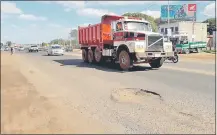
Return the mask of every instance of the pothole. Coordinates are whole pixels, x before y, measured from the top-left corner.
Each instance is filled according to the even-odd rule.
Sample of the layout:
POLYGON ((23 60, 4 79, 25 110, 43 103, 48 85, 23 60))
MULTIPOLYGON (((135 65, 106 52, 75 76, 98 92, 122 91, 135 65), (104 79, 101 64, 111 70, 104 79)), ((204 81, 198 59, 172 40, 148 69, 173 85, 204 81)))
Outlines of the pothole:
POLYGON ((160 94, 157 93, 149 90, 137 88, 119 88, 121 89, 116 89, 112 91, 111 96, 111 100, 117 102, 132 102, 136 103, 146 100, 158 100, 163 101, 163 100, 160 94))

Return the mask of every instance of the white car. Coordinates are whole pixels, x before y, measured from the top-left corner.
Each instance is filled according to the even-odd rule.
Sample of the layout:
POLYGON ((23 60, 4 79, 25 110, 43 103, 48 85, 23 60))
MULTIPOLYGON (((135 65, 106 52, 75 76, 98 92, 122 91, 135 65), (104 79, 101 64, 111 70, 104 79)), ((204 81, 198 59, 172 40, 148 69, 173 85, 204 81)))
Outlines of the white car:
POLYGON ((47 54, 50 55, 64 55, 64 51, 60 45, 52 45, 48 47, 47 54))
POLYGON ((35 45, 34 45, 29 48, 29 52, 38 52, 38 47, 35 45))
POLYGON ((19 47, 18 51, 19 50, 20 51, 24 51, 24 47, 19 47))

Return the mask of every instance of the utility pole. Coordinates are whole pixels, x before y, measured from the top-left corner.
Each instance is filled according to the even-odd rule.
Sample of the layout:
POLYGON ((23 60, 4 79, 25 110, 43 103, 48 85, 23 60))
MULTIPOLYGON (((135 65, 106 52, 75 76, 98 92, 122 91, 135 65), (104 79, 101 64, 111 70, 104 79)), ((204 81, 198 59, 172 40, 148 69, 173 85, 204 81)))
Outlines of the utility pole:
POLYGON ((195 39, 194 33, 194 29, 195 21, 195 17, 193 17, 192 28, 192 42, 194 42, 194 37, 195 39))
POLYGON ((170 32, 170 18, 169 20, 170 14, 170 7, 169 0, 168 1, 168 17, 167 15, 168 19, 167 17, 168 21, 168 26, 167 31, 168 41, 169 43, 170 38, 170 34, 169 36, 170 32))

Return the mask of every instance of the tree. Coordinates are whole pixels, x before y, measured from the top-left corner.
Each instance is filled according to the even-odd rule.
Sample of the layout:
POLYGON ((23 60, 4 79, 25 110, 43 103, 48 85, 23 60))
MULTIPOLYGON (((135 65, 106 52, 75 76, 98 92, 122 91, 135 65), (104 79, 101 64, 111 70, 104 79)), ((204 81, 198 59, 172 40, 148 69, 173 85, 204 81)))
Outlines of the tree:
POLYGON ((42 45, 44 47, 50 45, 47 43, 43 42, 42 45))
POLYGON ((121 16, 135 17, 138 17, 143 18, 149 22, 150 22, 151 25, 154 32, 157 32, 158 28, 154 18, 145 14, 141 13, 126 13, 121 16))
POLYGON ((11 41, 7 41, 6 44, 6 45, 10 47, 12 44, 12 42, 11 41))
POLYGON ((212 35, 213 31, 216 31, 216 20, 215 19, 217 18, 210 18, 202 22, 204 23, 208 23, 207 30, 208 34, 211 35, 212 35))

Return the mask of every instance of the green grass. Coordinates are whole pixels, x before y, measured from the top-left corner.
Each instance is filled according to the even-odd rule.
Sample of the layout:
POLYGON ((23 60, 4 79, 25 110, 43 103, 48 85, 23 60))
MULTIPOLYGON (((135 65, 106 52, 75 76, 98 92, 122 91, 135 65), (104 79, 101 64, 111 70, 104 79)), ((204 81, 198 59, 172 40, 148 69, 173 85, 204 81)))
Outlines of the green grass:
POLYGON ((216 50, 205 50, 202 52, 214 54, 216 53, 216 50))

